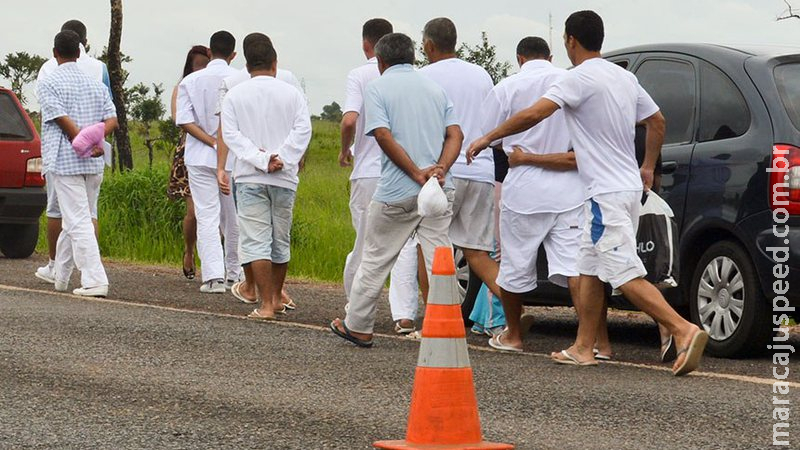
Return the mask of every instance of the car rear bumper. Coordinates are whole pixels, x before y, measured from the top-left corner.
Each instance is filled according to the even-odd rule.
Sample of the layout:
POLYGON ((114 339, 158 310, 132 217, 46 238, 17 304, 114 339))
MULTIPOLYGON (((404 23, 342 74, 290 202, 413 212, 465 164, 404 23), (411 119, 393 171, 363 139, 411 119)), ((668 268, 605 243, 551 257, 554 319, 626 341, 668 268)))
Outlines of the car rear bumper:
POLYGON ((38 222, 39 218, 46 207, 46 190, 42 187, 26 187, 28 188, 12 189, 6 188, 0 189, 0 223, 7 224, 28 224, 38 222))

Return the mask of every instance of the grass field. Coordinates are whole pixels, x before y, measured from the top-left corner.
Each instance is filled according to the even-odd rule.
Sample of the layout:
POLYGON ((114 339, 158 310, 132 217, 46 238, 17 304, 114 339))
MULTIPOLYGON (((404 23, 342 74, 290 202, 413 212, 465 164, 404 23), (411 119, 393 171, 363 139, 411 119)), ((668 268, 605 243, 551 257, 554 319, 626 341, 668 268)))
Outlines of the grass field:
MULTIPOLYGON (((171 149, 164 147, 156 149, 153 168, 149 170, 147 150, 139 133, 132 133, 131 138, 134 154, 134 170, 126 173, 112 173, 107 169, 99 200, 100 248, 104 257, 150 263, 170 264, 180 268, 183 249, 181 222, 185 208, 183 202, 171 202, 166 195, 171 149)), ((301 172, 292 231, 292 258, 289 271, 290 276, 327 281, 340 281, 345 258, 352 246, 354 237, 348 207, 349 171, 338 167, 339 135, 338 123, 315 121, 313 125, 314 133, 307 153, 305 170, 301 172)), ((47 246, 42 225, 38 248, 39 252, 46 252, 47 246)))

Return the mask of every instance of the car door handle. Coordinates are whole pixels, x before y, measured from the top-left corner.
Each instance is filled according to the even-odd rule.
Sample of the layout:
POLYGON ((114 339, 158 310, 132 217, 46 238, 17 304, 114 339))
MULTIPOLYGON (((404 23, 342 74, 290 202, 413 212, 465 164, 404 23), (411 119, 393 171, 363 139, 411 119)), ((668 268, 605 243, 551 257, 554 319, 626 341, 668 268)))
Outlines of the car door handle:
POLYGON ((677 169, 678 165, 677 162, 673 161, 662 162, 662 174, 670 174, 674 173, 677 169))

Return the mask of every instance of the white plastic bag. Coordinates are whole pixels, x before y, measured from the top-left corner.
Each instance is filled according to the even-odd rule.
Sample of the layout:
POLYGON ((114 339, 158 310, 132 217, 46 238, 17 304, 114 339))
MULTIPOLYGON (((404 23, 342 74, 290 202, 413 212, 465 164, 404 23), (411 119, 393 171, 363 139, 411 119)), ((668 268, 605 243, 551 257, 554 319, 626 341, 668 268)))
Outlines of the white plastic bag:
POLYGON ((418 196, 418 212, 421 217, 434 217, 443 215, 447 211, 448 202, 447 198, 436 177, 431 177, 423 186, 418 196))
POLYGON ((679 273, 678 247, 678 232, 673 211, 664 200, 652 191, 647 191, 646 199, 640 211, 637 239, 637 252, 648 273, 646 279, 660 288, 676 287, 679 273))

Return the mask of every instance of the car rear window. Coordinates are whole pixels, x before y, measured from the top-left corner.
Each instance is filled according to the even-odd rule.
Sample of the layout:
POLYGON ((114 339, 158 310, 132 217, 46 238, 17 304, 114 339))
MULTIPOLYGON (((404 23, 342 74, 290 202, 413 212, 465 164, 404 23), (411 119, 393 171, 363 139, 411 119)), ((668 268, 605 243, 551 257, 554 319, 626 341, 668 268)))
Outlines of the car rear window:
POLYGON ((0 92, 0 140, 31 140, 33 137, 25 119, 25 118, 18 108, 16 103, 8 93, 0 92))
POLYGON ((790 119, 796 128, 800 131, 800 64, 794 63, 792 64, 786 64, 777 66, 774 70, 774 76, 779 94, 782 102, 790 119))

